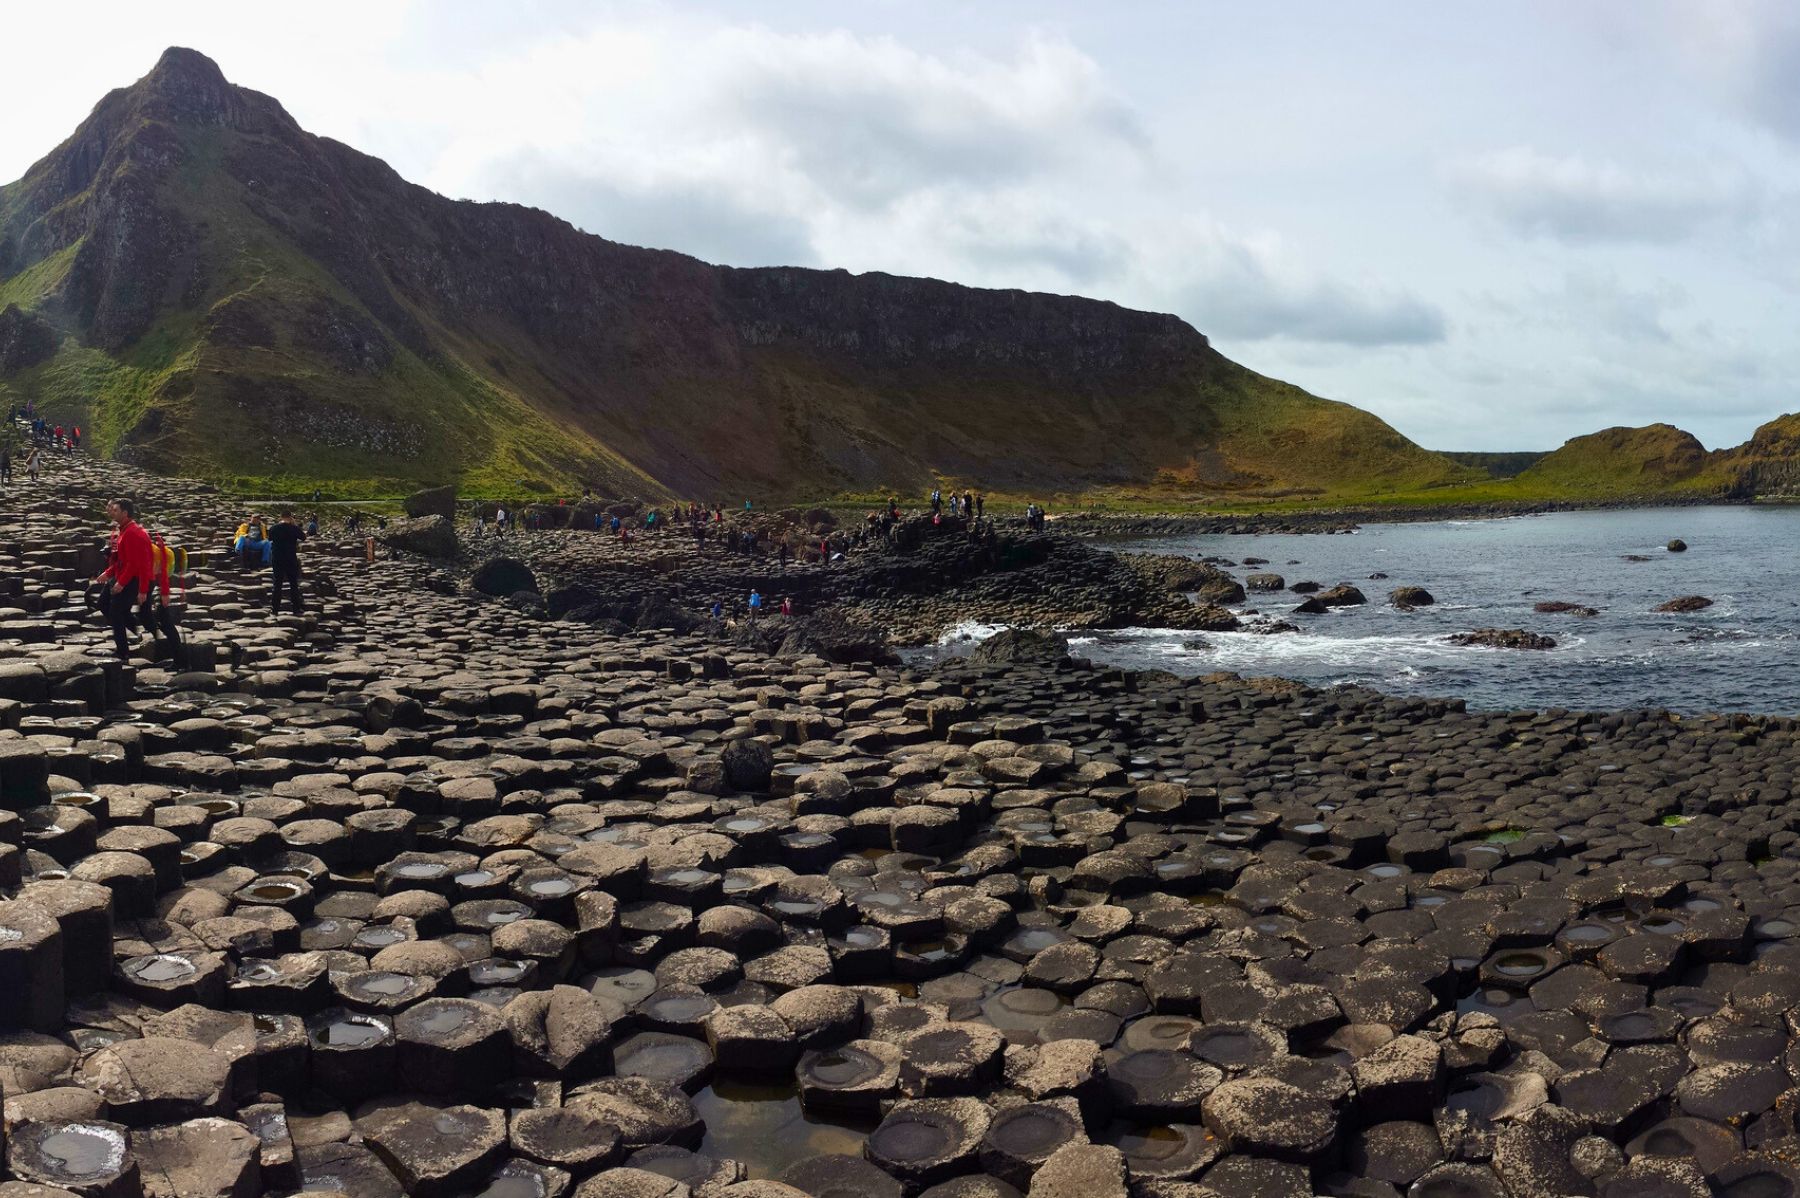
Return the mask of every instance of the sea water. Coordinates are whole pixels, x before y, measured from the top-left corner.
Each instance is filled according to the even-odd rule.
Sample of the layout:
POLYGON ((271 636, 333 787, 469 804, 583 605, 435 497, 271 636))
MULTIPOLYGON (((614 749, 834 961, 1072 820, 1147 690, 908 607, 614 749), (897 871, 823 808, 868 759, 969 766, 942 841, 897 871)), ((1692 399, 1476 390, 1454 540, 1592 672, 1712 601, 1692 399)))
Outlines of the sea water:
MULTIPOLYGON (((1139 628, 1071 635, 1071 652, 1110 664, 1190 675, 1217 671, 1289 677, 1317 685, 1364 684, 1390 693, 1464 698, 1472 708, 1631 708, 1800 714, 1800 507, 1689 507, 1556 513, 1495 519, 1363 525, 1354 535, 1195 535, 1120 542, 1111 549, 1227 559, 1240 582, 1255 572, 1279 572, 1286 582, 1354 583, 1370 602, 1316 616, 1289 614, 1306 596, 1288 591, 1249 595, 1235 610, 1288 620, 1302 631, 1270 635, 1139 628), (1482 628, 1523 629, 1557 639, 1550 651, 1474 648, 1449 643, 1450 634, 1482 628), (1387 592, 1401 585, 1423 586, 1438 602, 1410 613, 1391 607, 1387 592), (1656 614, 1655 605, 1695 593, 1711 598, 1714 606, 1693 614, 1656 614), (1599 609, 1594 617, 1537 614, 1535 604, 1560 600, 1599 609), (1688 543, 1687 552, 1669 553, 1665 544, 1676 537, 1688 543), (1267 565, 1242 566, 1246 556, 1267 559, 1267 565)), ((997 629, 971 624, 950 633, 935 652, 962 652, 997 629)))

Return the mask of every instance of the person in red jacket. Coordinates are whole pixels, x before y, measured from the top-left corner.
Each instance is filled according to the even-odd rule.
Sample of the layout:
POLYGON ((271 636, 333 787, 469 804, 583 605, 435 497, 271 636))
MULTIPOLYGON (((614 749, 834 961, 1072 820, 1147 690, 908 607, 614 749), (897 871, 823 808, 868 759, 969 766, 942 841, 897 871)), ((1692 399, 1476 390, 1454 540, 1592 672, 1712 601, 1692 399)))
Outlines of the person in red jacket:
POLYGON ((110 584, 104 593, 106 613, 112 628, 116 650, 121 658, 129 659, 129 647, 126 634, 135 610, 147 605, 153 578, 153 552, 148 534, 135 520, 135 506, 128 498, 109 501, 106 510, 116 529, 116 537, 110 563, 96 581, 110 584))

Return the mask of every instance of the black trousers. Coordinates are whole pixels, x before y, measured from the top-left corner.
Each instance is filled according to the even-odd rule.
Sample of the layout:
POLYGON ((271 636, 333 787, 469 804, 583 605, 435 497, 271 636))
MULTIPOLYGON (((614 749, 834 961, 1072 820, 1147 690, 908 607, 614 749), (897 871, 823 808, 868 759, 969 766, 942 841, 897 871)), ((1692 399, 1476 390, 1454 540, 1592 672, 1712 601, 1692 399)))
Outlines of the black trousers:
POLYGON ((172 649, 179 649, 182 643, 174 610, 158 601, 153 593, 138 610, 137 619, 144 629, 166 641, 172 649))
POLYGON ((99 598, 100 608, 110 624, 114 639, 116 651, 121 658, 129 658, 130 647, 127 634, 135 625, 136 610, 131 597, 126 593, 113 593, 110 584, 103 583, 99 598))
POLYGON ((284 562, 276 559, 272 565, 272 612, 279 613, 281 604, 283 582, 285 582, 289 590, 293 610, 295 614, 301 613, 303 609, 299 588, 300 571, 298 562, 284 562))

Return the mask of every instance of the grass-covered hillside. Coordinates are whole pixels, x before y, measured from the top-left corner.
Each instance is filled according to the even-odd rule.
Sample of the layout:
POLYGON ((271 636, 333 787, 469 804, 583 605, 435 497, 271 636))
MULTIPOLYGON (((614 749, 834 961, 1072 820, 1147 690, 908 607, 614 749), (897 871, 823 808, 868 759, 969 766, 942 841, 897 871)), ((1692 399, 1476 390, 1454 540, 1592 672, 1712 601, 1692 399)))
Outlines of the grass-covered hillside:
POLYGON ((142 81, 107 95, 72 136, 0 195, 0 400, 33 400, 56 421, 84 424, 98 450, 152 466, 252 488, 366 495, 450 480, 472 493, 602 493, 722 497, 919 489, 949 478, 1004 492, 1145 489, 1190 502, 1216 494, 1251 503, 1306 497, 1370 497, 1463 483, 1480 475, 1418 447, 1374 416, 1242 369, 1178 319, 1073 297, 972 289, 932 280, 793 269, 735 270, 600 240, 534 209, 450 201, 407 183, 381 162, 302 131, 274 99, 229 84, 207 58, 172 49, 142 81))

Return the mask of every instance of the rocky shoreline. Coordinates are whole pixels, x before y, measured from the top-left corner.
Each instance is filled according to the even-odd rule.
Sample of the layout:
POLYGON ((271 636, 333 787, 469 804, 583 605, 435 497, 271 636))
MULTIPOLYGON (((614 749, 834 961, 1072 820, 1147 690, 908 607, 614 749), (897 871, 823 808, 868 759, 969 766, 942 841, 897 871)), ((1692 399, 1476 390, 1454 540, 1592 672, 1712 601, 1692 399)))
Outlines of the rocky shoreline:
POLYGON ((923 536, 913 551, 782 572, 653 542, 631 561, 566 534, 538 534, 484 553, 529 570, 533 587, 489 597, 467 585, 479 570, 518 583, 491 559, 445 563, 329 539, 306 546, 308 614, 268 617, 264 574, 203 565, 192 585, 180 659, 116 660, 80 589, 95 564, 97 504, 123 490, 174 544, 213 545, 241 516, 208 489, 79 458, 8 492, 0 523, 0 1079, 6 1139, 0 1198, 330 1192, 364 1196, 1046 1198, 1493 1198, 1800 1193, 1800 813, 1792 797, 1800 728, 1793 719, 1567 712, 1470 713, 1460 705, 1282 682, 1113 671, 1067 656, 1057 636, 1019 633, 931 669, 827 658, 880 620, 918 629, 1015 607, 1135 621, 1174 602, 1196 563, 1125 561, 1058 538, 923 536), (712 628, 693 611, 767 571, 771 594, 795 593, 846 627, 712 628))

